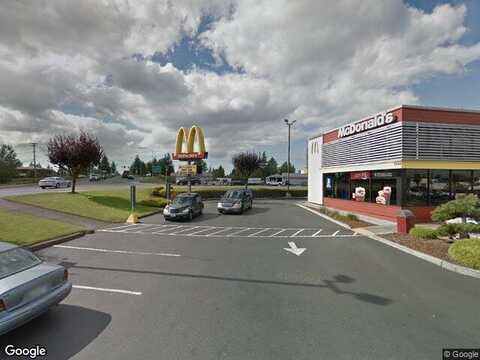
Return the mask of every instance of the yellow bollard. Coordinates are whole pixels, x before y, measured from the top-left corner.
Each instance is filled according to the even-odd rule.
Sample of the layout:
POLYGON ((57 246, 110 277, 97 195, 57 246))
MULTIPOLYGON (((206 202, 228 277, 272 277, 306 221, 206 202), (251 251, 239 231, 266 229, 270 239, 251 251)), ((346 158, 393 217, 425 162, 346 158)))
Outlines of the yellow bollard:
POLYGON ((137 214, 135 213, 131 213, 126 221, 126 223, 130 224, 134 224, 139 223, 139 219, 137 214))

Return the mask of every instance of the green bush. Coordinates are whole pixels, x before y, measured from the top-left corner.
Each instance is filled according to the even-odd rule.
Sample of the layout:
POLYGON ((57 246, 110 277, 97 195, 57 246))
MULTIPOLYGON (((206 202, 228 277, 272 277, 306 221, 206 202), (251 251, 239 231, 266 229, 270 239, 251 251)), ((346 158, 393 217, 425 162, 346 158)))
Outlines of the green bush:
MULTIPOLYGON (((277 188, 254 188, 250 190, 252 190, 254 198, 284 198, 287 192, 285 189, 277 188)), ((204 188, 196 189, 193 186, 192 191, 200 194, 203 199, 218 199, 222 197, 228 189, 222 188, 204 188)), ((290 189, 291 197, 307 197, 307 189, 290 189)), ((172 191, 177 194, 189 191, 185 189, 179 189, 173 185, 172 191)), ((152 190, 152 196, 165 196, 163 190, 163 194, 159 189, 158 195, 154 195, 152 190)), ((235 190, 235 187, 230 188, 235 190)))
POLYGON ((151 195, 154 197, 161 197, 165 198, 166 197, 165 188, 163 187, 154 187, 152 190, 151 195))
POLYGON ((443 236, 453 236, 459 234, 461 238, 468 238, 468 233, 480 233, 480 225, 474 224, 470 224, 463 223, 459 224, 443 224, 438 230, 438 235, 443 236))
POLYGON ((454 259, 463 265, 476 269, 480 269, 480 239, 468 239, 464 240, 460 240, 451 245, 448 251, 449 255, 454 259))
POLYGON ((415 227, 410 230, 409 234, 414 237, 416 238, 429 239, 436 239, 438 235, 437 230, 429 228, 421 227, 415 227))
POLYGON ((442 222, 454 218, 459 217, 466 218, 464 217, 480 218, 480 202, 477 195, 472 194, 466 195, 462 195, 458 195, 456 199, 448 202, 439 206, 433 211, 432 216, 432 220, 442 222))
POLYGON ((137 203, 140 205, 146 206, 163 208, 164 207, 168 204, 167 200, 165 198, 157 197, 153 197, 146 199, 139 202, 137 203))

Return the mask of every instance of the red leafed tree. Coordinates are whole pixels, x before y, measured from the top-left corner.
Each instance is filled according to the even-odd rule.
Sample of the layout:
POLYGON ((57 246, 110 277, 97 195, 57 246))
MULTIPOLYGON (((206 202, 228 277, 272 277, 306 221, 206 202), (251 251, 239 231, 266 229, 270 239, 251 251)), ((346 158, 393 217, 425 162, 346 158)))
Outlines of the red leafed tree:
POLYGON ((48 144, 48 154, 50 162, 67 171, 72 178, 72 185, 71 192, 74 193, 76 188, 76 181, 79 175, 92 166, 98 165, 103 155, 103 151, 102 147, 95 136, 82 131, 78 136, 74 135, 57 135, 51 139, 48 144))

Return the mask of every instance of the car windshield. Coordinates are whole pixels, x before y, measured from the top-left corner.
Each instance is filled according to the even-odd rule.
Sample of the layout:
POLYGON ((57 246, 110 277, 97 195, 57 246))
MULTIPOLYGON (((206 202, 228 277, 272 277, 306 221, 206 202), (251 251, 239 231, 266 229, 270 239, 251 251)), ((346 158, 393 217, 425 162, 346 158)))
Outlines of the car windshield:
POLYGON ((187 197, 183 196, 184 197, 177 197, 173 200, 173 204, 178 205, 187 205, 192 203, 192 199, 191 197, 187 197))
POLYGON ((41 260, 31 252, 22 248, 15 248, 0 253, 0 279, 11 275, 21 271, 25 270, 41 263, 41 260))
POLYGON ((224 196, 225 199, 237 199, 241 198, 242 192, 243 191, 228 191, 224 196))

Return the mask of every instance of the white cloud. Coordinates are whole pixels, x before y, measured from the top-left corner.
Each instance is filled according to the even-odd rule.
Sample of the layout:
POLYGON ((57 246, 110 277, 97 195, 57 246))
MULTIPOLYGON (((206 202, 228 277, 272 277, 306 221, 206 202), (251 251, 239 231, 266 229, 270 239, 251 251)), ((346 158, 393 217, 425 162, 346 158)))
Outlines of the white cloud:
POLYGON ((480 59, 480 43, 466 46, 460 44, 461 37, 469 30, 464 25, 467 6, 441 5, 428 14, 407 6, 400 0, 276 1, 239 0, 232 3, 220 0, 202 1, 112 1, 84 0, 73 3, 41 0, 33 2, 18 1, 2 2, 0 9, 0 140, 6 142, 46 141, 52 134, 87 128, 95 132, 113 157, 127 159, 139 146, 167 152, 172 150, 176 128, 196 123, 204 127, 213 163, 228 162, 232 152, 284 142, 282 119, 286 117, 299 120, 295 135, 299 140, 309 134, 402 103, 418 103, 412 85, 440 74, 464 73, 469 64, 480 59), (216 20, 201 37, 202 44, 212 49, 217 60, 222 57, 243 72, 221 75, 196 68, 189 72, 182 72, 171 64, 160 65, 147 60, 135 60, 132 56, 139 53, 147 59, 157 52, 167 52, 186 35, 195 35, 203 15, 212 15, 216 20))

